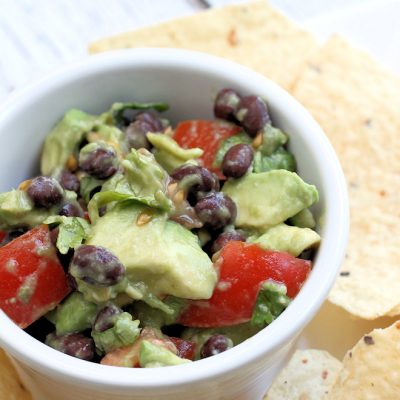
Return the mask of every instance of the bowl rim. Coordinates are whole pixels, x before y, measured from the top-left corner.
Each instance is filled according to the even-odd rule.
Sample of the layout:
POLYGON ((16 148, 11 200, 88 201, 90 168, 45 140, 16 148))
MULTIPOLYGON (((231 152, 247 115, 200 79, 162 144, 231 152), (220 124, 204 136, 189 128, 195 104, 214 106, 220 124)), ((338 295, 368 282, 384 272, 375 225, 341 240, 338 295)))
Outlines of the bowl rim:
POLYGON ((247 81, 257 81, 260 87, 260 92, 268 92, 268 96, 286 105, 293 119, 301 121, 302 128, 298 130, 312 132, 314 145, 318 152, 319 165, 323 165, 322 180, 330 183, 324 189, 326 194, 325 233, 329 240, 324 251, 320 251, 315 266, 324 263, 325 273, 320 276, 311 273, 300 292, 288 308, 274 323, 230 350, 208 359, 204 359, 191 364, 159 368, 156 374, 150 369, 137 369, 113 367, 82 361, 59 352, 36 340, 17 326, 0 309, 0 344, 16 358, 36 370, 63 381, 83 383, 90 386, 125 389, 138 388, 151 388, 181 385, 191 382, 200 382, 226 374, 274 353, 295 338, 316 313, 322 304, 334 282, 344 255, 347 242, 349 226, 349 211, 345 179, 338 158, 323 131, 309 113, 289 93, 267 78, 245 67, 228 60, 203 53, 178 49, 141 49, 120 50, 94 55, 61 68, 49 75, 13 93, 1 104, 0 135, 3 122, 19 109, 23 108, 25 100, 45 96, 48 91, 94 73, 115 71, 121 68, 149 65, 186 68, 198 73, 212 73, 221 77, 227 74, 234 76, 244 87, 247 81))

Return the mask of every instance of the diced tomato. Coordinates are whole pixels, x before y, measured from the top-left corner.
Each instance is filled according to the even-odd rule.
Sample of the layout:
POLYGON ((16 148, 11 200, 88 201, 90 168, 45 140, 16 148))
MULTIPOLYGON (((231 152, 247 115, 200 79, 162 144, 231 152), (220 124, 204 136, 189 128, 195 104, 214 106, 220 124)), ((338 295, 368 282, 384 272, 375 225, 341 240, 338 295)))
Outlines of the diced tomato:
POLYGON ((7 235, 7 232, 3 231, 0 231, 0 247, 3 241, 7 235))
POLYGON ((229 122, 216 120, 190 120, 181 122, 180 122, 175 129, 174 138, 181 147, 186 148, 191 148, 198 147, 204 150, 204 153, 200 159, 202 160, 204 166, 217 174, 221 179, 225 178, 220 169, 213 166, 215 156, 219 148, 220 144, 223 140, 240 132, 241 128, 229 122))
POLYGON ((179 338, 173 337, 168 338, 174 343, 177 349, 177 354, 179 357, 191 360, 194 360, 196 349, 196 343, 191 341, 186 340, 179 338))
POLYGON ((191 327, 215 327, 238 324, 250 320, 253 312, 259 289, 261 283, 269 279, 286 284, 288 297, 295 298, 311 269, 310 261, 299 259, 287 253, 263 250, 259 246, 236 241, 231 241, 226 244, 221 251, 215 265, 219 268, 220 276, 219 281, 210 300, 192 301, 179 318, 179 323, 191 327))
POLYGON ((17 324, 23 329, 55 307, 70 291, 65 272, 56 255, 56 249, 51 241, 47 225, 43 225, 29 231, 23 235, 15 239, 0 249, 0 308, 17 324))

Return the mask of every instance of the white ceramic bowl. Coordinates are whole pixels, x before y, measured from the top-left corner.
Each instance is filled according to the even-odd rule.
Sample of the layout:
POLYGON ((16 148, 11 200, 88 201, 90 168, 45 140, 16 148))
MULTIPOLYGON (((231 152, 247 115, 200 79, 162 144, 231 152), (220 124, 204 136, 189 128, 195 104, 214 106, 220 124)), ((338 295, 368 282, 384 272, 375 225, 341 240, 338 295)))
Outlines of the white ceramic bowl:
POLYGON ((290 134, 290 148, 297 157, 299 173, 305 181, 316 185, 320 194, 320 202, 314 210, 320 222, 319 231, 323 239, 311 274, 297 297, 283 314, 268 327, 243 343, 222 354, 187 365, 154 369, 133 369, 104 366, 79 360, 56 351, 33 338, 15 325, 0 311, 0 345, 10 353, 27 386, 33 382, 42 391, 38 399, 76 400, 91 399, 202 400, 225 399, 256 400, 260 399, 288 353, 296 337, 319 309, 334 281, 344 254, 348 231, 348 207, 344 178, 337 158, 325 135, 305 109, 280 87, 260 75, 236 64, 204 54, 172 49, 139 49, 98 55, 66 68, 12 96, 2 108, 0 115, 0 151, 1 191, 6 191, 37 172, 38 160, 44 137, 67 110, 73 107, 97 114, 105 110, 115 101, 166 101, 172 106, 166 116, 174 122, 194 118, 212 118, 213 99, 218 89, 231 86, 244 94, 258 94, 267 98, 274 124, 290 134))

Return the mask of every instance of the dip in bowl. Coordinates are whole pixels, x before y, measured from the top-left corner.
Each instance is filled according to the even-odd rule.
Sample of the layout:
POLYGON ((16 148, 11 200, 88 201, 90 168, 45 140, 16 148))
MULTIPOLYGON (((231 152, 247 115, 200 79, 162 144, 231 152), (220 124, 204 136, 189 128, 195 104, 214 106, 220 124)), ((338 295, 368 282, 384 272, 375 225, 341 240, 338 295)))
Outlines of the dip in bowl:
MULTIPOLYGON (((11 98, 4 108, 0 131, 4 143, 2 156, 3 170, 11 171, 2 181, 1 191, 6 191, 28 178, 38 175, 38 162, 45 137, 68 110, 73 108, 98 115, 115 102, 169 102, 170 110, 161 114, 170 120, 173 127, 181 120, 209 120, 213 118, 212 105, 217 92, 228 86, 244 96, 256 94, 266 99, 273 125, 289 134, 288 150, 296 156, 298 173, 305 182, 315 185, 319 193, 319 202, 311 209, 318 223, 316 228, 322 239, 313 261, 313 268, 297 296, 277 319, 247 340, 220 354, 191 363, 156 369, 126 368, 91 363, 68 356, 45 345, 17 327, 4 313, 0 314, 3 329, 0 335, 0 343, 14 358, 28 385, 31 377, 48 398, 84 398, 147 399, 167 398, 216 399, 256 399, 262 396, 289 351, 294 339, 319 308, 333 283, 344 252, 347 234, 348 214, 344 181, 340 166, 325 136, 306 111, 284 91, 264 78, 238 65, 211 56, 176 50, 144 49, 96 56, 80 64, 67 68, 11 98)), ((79 283, 92 285, 94 277, 80 274, 73 266, 70 272, 79 283)), ((105 232, 118 242, 118 231, 112 233, 112 220, 105 232)), ((88 167, 89 175, 102 179, 108 178, 88 167)), ((239 241, 229 245, 233 254, 241 249, 239 241)), ((82 146, 79 162, 84 165, 85 148, 92 143, 82 146)), ((236 191, 228 186, 225 192, 235 200, 236 191)), ((202 293, 199 285, 199 295, 193 299, 205 300, 209 295, 202 293)), ((192 313, 180 322, 189 327, 192 313)), ((245 194, 238 198, 237 203, 247 203, 248 199, 245 194)), ((238 173, 225 168, 226 175, 238 173)), ((100 217, 97 209, 90 219, 100 217)), ((201 327, 210 327, 205 322, 201 317, 201 327)), ((96 246, 104 240, 97 235, 96 246)), ((79 267, 83 263, 76 260, 72 264, 79 267)), ((56 347, 50 337, 47 343, 56 347)), ((179 182, 179 174, 171 172, 179 182)), ((257 136, 250 128, 249 135, 257 136)), ((231 175, 232 180, 243 178, 231 175)), ((207 193, 199 202, 207 200, 207 193)), ((244 215, 239 206, 239 217, 244 215)), ((193 326, 199 326, 199 319, 193 326)))

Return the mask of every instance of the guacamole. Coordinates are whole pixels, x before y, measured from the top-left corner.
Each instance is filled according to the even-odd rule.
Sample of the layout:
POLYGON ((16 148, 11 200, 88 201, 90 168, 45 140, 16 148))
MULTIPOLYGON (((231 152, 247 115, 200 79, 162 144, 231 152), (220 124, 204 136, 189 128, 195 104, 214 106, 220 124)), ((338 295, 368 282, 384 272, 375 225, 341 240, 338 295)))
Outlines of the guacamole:
POLYGON ((18 187, 0 195, 0 261, 0 281, 10 282, 7 294, 0 294, 0 307, 22 328, 51 347, 70 356, 107 365, 148 368, 181 365, 227 351, 273 323, 297 295, 312 268, 312 259, 321 239, 316 230, 312 207, 318 200, 318 189, 298 176, 295 156, 288 147, 290 135, 272 124, 266 100, 256 95, 244 96, 232 89, 222 89, 217 95, 214 105, 215 119, 182 121, 173 127, 161 113, 169 109, 166 103, 116 103, 100 115, 92 115, 77 109, 69 110, 46 138, 41 158, 41 175, 22 182, 18 187))

